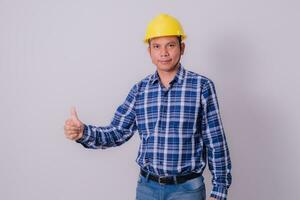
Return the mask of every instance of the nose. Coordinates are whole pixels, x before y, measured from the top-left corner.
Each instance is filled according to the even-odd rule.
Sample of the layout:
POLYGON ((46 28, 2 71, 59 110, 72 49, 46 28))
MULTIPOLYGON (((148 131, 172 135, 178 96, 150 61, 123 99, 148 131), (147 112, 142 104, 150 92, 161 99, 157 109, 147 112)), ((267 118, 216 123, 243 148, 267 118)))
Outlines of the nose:
POLYGON ((161 57, 165 57, 169 56, 169 53, 166 47, 163 47, 161 50, 161 55, 160 53, 161 57))

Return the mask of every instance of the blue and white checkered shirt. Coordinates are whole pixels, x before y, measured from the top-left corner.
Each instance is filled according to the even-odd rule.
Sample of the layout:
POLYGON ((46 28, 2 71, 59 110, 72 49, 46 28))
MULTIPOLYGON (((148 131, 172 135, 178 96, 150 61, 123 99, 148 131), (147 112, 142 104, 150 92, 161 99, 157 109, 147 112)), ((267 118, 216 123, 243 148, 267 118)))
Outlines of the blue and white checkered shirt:
POLYGON ((103 148, 118 146, 129 140, 137 129, 141 140, 138 155, 136 161, 141 168, 154 174, 165 176, 183 174, 194 172, 202 173, 208 160, 208 165, 213 177, 213 189, 210 196, 220 199, 227 199, 227 191, 231 183, 231 161, 220 114, 216 92, 214 84, 211 80, 206 77, 187 70, 181 64, 174 78, 170 83, 170 87, 168 89, 164 87, 160 81, 157 71, 153 74, 148 76, 133 86, 123 104, 118 107, 109 126, 104 126, 84 125, 84 133, 82 138, 76 141, 87 148, 103 148))

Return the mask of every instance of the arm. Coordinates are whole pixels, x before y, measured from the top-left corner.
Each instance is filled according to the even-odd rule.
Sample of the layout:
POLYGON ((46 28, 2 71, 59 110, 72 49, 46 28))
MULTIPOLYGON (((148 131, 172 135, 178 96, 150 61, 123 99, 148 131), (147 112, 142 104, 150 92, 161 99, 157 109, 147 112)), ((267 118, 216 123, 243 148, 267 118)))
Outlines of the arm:
POLYGON ((134 106, 137 92, 137 85, 135 85, 130 91, 124 102, 118 107, 110 124, 110 125, 102 127, 100 125, 99 127, 92 125, 88 125, 84 124, 83 136, 75 142, 81 143, 84 147, 93 149, 97 149, 99 148, 104 149, 110 147, 118 146, 129 140, 137 129, 135 120, 136 118, 134 106))
POLYGON ((227 192, 229 187, 231 183, 231 163, 228 146, 226 140, 225 134, 222 123, 219 108, 215 87, 213 82, 209 80, 202 88, 201 100, 203 108, 202 119, 202 132, 204 143, 207 149, 209 170, 211 171, 213 188, 210 196, 213 198, 223 200, 227 199, 227 192))

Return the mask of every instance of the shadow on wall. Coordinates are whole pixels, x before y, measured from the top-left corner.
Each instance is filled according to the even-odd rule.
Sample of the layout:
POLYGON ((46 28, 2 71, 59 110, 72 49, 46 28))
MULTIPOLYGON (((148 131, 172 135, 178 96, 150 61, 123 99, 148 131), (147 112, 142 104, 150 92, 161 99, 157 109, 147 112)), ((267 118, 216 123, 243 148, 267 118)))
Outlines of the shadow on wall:
POLYGON ((220 106, 220 110, 230 150, 233 167, 233 182, 229 194, 230 199, 284 199, 284 194, 279 193, 282 188, 283 181, 285 177, 282 172, 284 168, 282 146, 282 141, 279 136, 285 132, 282 124, 284 121, 284 116, 288 114, 280 106, 279 92, 275 94, 271 92, 275 89, 268 82, 274 78, 272 73, 265 73, 270 66, 264 66, 264 53, 249 40, 254 38, 249 38, 240 34, 222 34, 214 43, 209 50, 208 59, 212 61, 216 77, 215 81, 219 101, 221 101, 220 106), (218 89, 222 83, 222 92, 218 89))

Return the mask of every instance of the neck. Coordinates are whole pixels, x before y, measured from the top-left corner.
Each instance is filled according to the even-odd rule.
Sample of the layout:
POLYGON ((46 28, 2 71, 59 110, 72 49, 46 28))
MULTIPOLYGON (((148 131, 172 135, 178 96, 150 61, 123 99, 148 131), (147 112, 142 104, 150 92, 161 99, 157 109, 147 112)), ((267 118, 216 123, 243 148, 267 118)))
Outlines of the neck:
POLYGON ((161 81, 163 85, 167 88, 171 85, 169 83, 173 80, 176 75, 177 71, 179 67, 179 64, 177 64, 177 65, 173 70, 169 71, 164 71, 157 69, 159 70, 157 70, 161 81))

